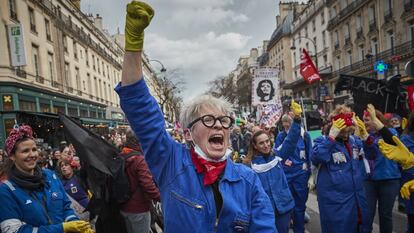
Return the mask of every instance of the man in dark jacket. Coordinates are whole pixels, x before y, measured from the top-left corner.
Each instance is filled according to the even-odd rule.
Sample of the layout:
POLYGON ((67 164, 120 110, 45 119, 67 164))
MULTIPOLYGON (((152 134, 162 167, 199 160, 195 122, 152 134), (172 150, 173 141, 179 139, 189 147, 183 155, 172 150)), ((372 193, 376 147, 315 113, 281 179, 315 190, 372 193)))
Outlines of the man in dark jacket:
POLYGON ((128 233, 149 233, 151 220, 150 213, 151 200, 160 201, 160 193, 153 180, 152 175, 145 160, 139 143, 131 129, 128 129, 126 135, 126 141, 123 149, 121 155, 122 156, 128 157, 125 164, 126 172, 130 186, 131 198, 125 203, 121 205, 121 213, 125 220, 126 227, 128 233), (137 155, 129 156, 133 153, 137 155))

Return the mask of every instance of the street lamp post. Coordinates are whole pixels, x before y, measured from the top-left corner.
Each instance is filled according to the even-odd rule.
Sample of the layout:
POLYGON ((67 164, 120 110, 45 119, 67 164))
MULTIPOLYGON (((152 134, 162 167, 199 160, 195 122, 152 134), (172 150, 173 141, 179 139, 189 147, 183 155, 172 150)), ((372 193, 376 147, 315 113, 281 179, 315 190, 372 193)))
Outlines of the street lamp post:
POLYGON ((307 37, 303 37, 301 36, 293 39, 293 44, 291 48, 291 50, 295 50, 296 48, 294 44, 296 40, 301 39, 306 39, 310 41, 313 45, 314 47, 314 51, 315 63, 317 70, 318 68, 318 61, 317 50, 317 46, 315 41, 307 37))
POLYGON ((151 63, 151 61, 159 63, 161 66, 160 72, 165 72, 168 70, 164 67, 163 62, 162 64, 159 60, 153 59, 149 60, 151 63))

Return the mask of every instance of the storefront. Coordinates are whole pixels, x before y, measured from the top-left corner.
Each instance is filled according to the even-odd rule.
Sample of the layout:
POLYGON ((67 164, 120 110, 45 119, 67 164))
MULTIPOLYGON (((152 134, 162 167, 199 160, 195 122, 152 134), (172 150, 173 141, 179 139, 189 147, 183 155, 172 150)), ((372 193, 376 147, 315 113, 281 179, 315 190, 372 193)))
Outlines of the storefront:
POLYGON ((80 119, 85 119, 86 124, 97 126, 102 129, 96 130, 104 132, 111 122, 105 119, 106 106, 104 105, 74 97, 43 90, 22 84, 8 83, 1 83, 0 88, 0 148, 4 147, 4 143, 7 136, 10 132, 15 124, 28 124, 32 126, 37 137, 41 137, 48 146, 57 146, 60 141, 64 138, 63 131, 60 130, 60 124, 58 118, 57 113, 64 113, 72 117, 80 119))

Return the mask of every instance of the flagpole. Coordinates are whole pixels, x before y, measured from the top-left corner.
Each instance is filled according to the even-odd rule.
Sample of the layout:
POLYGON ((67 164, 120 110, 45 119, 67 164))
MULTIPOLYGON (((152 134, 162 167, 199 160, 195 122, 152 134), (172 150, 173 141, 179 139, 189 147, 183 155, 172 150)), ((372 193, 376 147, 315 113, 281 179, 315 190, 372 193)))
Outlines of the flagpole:
POLYGON ((302 95, 300 98, 302 110, 303 110, 304 118, 304 124, 305 132, 307 132, 307 128, 306 115, 306 109, 305 111, 302 95))

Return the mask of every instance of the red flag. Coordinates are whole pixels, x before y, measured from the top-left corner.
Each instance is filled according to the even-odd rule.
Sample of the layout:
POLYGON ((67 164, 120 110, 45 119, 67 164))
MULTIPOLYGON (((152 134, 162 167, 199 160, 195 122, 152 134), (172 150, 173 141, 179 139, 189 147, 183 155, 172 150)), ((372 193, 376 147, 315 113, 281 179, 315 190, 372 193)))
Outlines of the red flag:
POLYGON ((308 84, 311 84, 316 81, 320 81, 321 79, 318 71, 308 53, 304 48, 302 51, 301 58, 300 69, 300 73, 308 84))
POLYGON ((407 95, 410 111, 413 111, 414 109, 414 85, 410 85, 412 86, 408 86, 407 89, 408 94, 407 95))

